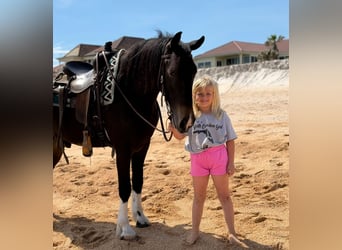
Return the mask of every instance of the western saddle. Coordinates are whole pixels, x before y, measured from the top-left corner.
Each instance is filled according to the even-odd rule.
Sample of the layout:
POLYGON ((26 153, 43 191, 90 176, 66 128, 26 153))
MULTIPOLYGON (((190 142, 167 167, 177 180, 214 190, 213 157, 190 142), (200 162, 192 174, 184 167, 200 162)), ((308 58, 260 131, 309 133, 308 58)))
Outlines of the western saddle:
POLYGON ((63 142, 62 129, 62 125, 64 109, 69 108, 74 108, 77 121, 83 124, 83 134, 82 151, 83 155, 88 157, 92 155, 92 140, 94 140, 97 146, 111 146, 111 143, 104 128, 101 113, 102 106, 101 101, 101 93, 103 89, 103 83, 109 73, 108 60, 118 53, 118 51, 113 51, 111 47, 112 43, 107 41, 104 48, 104 51, 98 52, 94 60, 93 65, 79 61, 71 61, 66 63, 62 71, 57 75, 53 84, 53 88, 54 106, 58 106, 59 110, 59 121, 57 139, 58 147, 60 147, 65 156, 64 149, 65 143, 63 142))

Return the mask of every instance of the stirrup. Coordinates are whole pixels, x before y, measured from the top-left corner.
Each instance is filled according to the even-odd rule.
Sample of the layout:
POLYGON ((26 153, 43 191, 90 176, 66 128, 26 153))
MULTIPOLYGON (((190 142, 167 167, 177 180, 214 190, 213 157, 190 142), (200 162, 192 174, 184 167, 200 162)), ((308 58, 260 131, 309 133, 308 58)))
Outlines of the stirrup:
POLYGON ((91 156, 93 152, 92 153, 92 148, 91 139, 90 135, 89 135, 87 130, 83 130, 83 139, 82 148, 82 152, 84 156, 89 157, 91 156))

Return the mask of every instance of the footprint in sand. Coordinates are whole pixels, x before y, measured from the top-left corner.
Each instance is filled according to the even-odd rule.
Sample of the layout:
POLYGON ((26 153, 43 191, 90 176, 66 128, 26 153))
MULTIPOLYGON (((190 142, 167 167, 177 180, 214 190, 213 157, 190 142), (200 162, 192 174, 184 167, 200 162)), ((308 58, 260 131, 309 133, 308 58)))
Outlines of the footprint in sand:
POLYGON ((164 169, 159 172, 164 175, 168 175, 172 172, 171 171, 167 169, 164 169))
POLYGON ((255 219, 254 220, 255 223, 259 223, 264 221, 268 219, 264 216, 260 216, 255 219))
POLYGON ((75 183, 73 184, 80 186, 78 185, 82 185, 86 183, 87 182, 81 180, 83 179, 87 176, 85 174, 81 174, 76 176, 75 175, 74 179, 70 180, 70 182, 75 183))
POLYGON ((73 237, 73 243, 79 245, 93 247, 97 246, 108 240, 110 238, 111 232, 103 233, 105 232, 100 232, 93 227, 89 227, 89 228, 82 226, 76 226, 71 228, 71 232, 74 234, 73 237))
POLYGON ((159 162, 161 163, 155 165, 156 168, 167 168, 168 166, 168 164, 167 163, 162 161, 163 162, 159 162))
POLYGON ((266 191, 263 193, 267 193, 272 192, 278 189, 283 188, 287 186, 287 184, 283 183, 284 184, 276 183, 274 185, 270 186, 267 185, 263 187, 266 191))
POLYGON ((254 133, 254 130, 252 129, 248 129, 244 131, 244 134, 250 134, 254 133))
POLYGON ((283 143, 279 145, 278 145, 272 149, 270 150, 280 152, 285 151, 289 149, 289 142, 285 142, 283 143))

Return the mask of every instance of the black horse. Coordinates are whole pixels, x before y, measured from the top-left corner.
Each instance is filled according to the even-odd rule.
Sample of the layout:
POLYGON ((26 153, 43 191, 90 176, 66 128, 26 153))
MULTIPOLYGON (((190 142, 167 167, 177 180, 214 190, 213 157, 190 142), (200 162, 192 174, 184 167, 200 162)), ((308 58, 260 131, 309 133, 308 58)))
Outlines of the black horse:
MULTIPOLYGON (((114 98, 112 103, 101 109, 103 125, 112 148, 116 153, 116 159, 119 189, 120 205, 117 224, 116 235, 124 239, 130 239, 136 236, 135 231, 130 227, 128 217, 128 201, 132 191, 132 213, 137 225, 142 227, 150 225, 149 220, 144 215, 141 202, 141 195, 143 183, 143 165, 150 143, 151 138, 159 119, 158 113, 159 109, 157 99, 159 92, 163 94, 171 115, 170 120, 180 132, 185 132, 192 126, 194 119, 192 107, 192 85, 197 69, 190 52, 200 47, 204 41, 204 36, 197 40, 187 43, 181 41, 181 31, 173 36, 160 34, 157 38, 148 39, 137 43, 125 51, 121 56, 115 81, 116 83, 114 98), (132 170, 132 185, 130 174, 130 166, 132 170)), ((75 110, 71 108, 65 108, 63 114, 63 122, 59 122, 60 110, 57 106, 53 108, 54 121, 53 164, 57 164, 64 152, 58 145, 58 134, 62 137, 63 147, 73 144, 82 145, 84 125, 77 121, 75 117, 75 110)), ((103 145, 93 144, 94 147, 103 145)))

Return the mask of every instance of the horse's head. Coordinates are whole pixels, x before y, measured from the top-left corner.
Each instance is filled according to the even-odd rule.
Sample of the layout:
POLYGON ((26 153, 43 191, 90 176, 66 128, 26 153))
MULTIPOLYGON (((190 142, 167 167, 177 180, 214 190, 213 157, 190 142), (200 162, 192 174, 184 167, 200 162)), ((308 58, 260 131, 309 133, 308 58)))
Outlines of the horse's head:
POLYGON ((192 106, 192 87, 194 78, 197 71, 197 68, 192 58, 191 51, 200 47, 204 41, 204 36, 197 40, 187 43, 180 42, 182 32, 176 33, 166 45, 166 49, 164 53, 164 64, 163 87, 163 91, 165 95, 165 101, 169 104, 171 113, 171 119, 173 124, 178 131, 185 132, 192 126, 195 119, 192 106))

